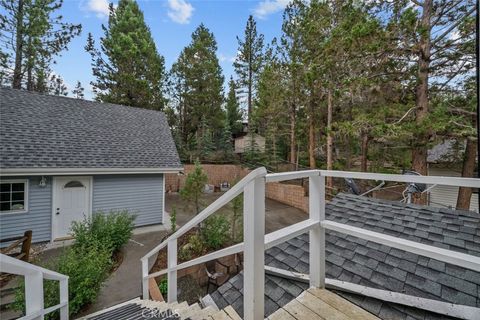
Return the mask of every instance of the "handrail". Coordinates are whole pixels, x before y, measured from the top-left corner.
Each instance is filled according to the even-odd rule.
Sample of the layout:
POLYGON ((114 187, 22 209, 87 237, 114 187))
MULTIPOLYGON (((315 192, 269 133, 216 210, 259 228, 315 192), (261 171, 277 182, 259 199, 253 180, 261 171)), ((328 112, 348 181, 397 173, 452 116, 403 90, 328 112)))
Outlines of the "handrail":
MULTIPOLYGON (((265 235, 265 249, 268 249, 272 247, 295 237, 319 225, 319 222, 308 219, 303 221, 302 221, 275 231, 265 235)), ((148 278, 157 277, 165 274, 169 271, 176 271, 209 261, 237 253, 242 252, 244 248, 244 241, 230 246, 207 254, 182 263, 172 268, 167 268, 145 276, 144 278, 148 278)))
POLYGON ((277 182, 295 179, 306 178, 314 176, 318 176, 342 178, 351 178, 369 180, 387 181, 411 183, 436 184, 441 185, 465 187, 476 188, 480 188, 480 180, 477 178, 451 177, 439 176, 421 176, 392 174, 387 174, 364 172, 343 171, 333 170, 325 170, 311 169, 313 170, 308 170, 289 172, 266 174, 266 182, 277 182))
POLYGON ((156 253, 167 245, 169 241, 177 239, 195 226, 202 222, 212 214, 225 205, 231 201, 236 197, 242 193, 244 188, 248 183, 256 178, 261 177, 266 175, 267 173, 265 168, 261 167, 256 169, 252 171, 246 176, 237 183, 229 190, 220 197, 179 229, 156 247, 149 251, 146 255, 141 258, 142 261, 148 259, 156 253))
POLYGON ((56 310, 60 309, 60 320, 68 320, 68 276, 44 268, 16 259, 4 254, 0 254, 0 272, 23 276, 25 277, 25 303, 26 315, 21 319, 28 319, 43 318, 44 315, 56 310), (47 308, 44 307, 44 300, 43 281, 44 279, 60 281, 60 300, 57 305, 47 308))

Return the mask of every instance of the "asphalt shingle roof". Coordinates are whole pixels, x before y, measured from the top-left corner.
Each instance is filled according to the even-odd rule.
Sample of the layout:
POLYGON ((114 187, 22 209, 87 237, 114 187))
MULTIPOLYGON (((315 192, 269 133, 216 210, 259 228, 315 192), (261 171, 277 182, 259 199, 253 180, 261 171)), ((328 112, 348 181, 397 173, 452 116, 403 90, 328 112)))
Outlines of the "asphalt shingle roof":
POLYGON ((0 169, 27 168, 180 168, 181 164, 164 112, 63 97, 45 95, 14 89, 0 88, 0 116, 1 120, 0 137, 0 169))
MULTIPOLYGON (((341 280, 370 287, 458 304, 480 307, 480 273, 432 259, 332 231, 326 231, 326 273, 328 278, 341 280)), ((475 213, 399 203, 341 193, 326 205, 326 217, 330 220, 426 244, 473 255, 480 256, 480 216, 475 213)), ((303 273, 309 273, 308 234, 306 233, 265 251, 265 265, 303 273)), ((383 319, 451 319, 438 314, 353 294, 337 292, 347 299, 383 319)), ((267 274, 265 288, 265 317, 290 301, 308 287, 308 284, 267 274)), ((243 298, 242 294, 243 274, 238 274, 210 295, 220 308, 230 303, 239 314, 243 315, 243 298)))

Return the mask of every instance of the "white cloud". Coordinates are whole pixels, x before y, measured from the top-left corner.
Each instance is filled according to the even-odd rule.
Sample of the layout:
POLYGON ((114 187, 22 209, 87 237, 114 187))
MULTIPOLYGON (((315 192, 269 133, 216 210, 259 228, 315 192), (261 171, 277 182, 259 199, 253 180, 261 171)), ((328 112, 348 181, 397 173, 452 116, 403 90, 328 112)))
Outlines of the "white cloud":
POLYGON ((180 24, 188 24, 193 13, 194 9, 192 5, 185 0, 168 0, 168 7, 169 5, 168 15, 172 21, 173 21, 180 24))
POLYGON ((265 18, 269 15, 278 12, 282 10, 287 6, 290 1, 291 0, 263 0, 257 5, 253 11, 256 17, 261 19, 265 18))
POLYGON ((88 0, 86 7, 86 11, 87 10, 93 13, 99 18, 104 18, 109 16, 109 4, 108 0, 88 0))
POLYGON ((219 61, 222 62, 228 62, 233 63, 235 60, 235 56, 228 56, 221 53, 218 56, 219 61))

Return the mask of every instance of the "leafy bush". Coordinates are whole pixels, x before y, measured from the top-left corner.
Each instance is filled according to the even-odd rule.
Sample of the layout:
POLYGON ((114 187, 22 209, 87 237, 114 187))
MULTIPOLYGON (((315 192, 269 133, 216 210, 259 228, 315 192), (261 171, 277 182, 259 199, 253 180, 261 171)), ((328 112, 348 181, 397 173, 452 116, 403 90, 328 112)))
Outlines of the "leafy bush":
POLYGON ((119 250, 123 245, 127 243, 131 236, 134 226, 134 222, 135 216, 130 214, 127 210, 122 211, 113 211, 108 214, 104 214, 103 212, 96 212, 92 218, 87 218, 80 222, 73 222, 71 227, 72 233, 76 240, 74 246, 87 248, 91 246, 100 244, 105 246, 112 252, 119 250))
POLYGON ((224 216, 220 215, 213 215, 206 219, 203 226, 201 230, 201 234, 204 241, 207 246, 212 249, 217 249, 221 247, 228 240, 230 223, 224 216))
POLYGON ((171 231, 174 232, 176 231, 176 219, 177 215, 176 208, 177 207, 173 206, 171 216, 170 214, 171 231))
POLYGON ((159 284, 159 288, 162 295, 165 296, 167 295, 168 291, 168 282, 167 278, 163 278, 160 282, 159 284))
MULTIPOLYGON (((92 302, 95 300, 102 284, 108 274, 108 271, 111 265, 111 254, 108 248, 101 246, 91 246, 87 251, 73 246, 66 249, 54 263, 44 267, 69 276, 69 310, 70 316, 78 313, 83 306, 92 302)), ((50 307, 59 303, 59 285, 58 281, 44 281, 44 288, 45 306, 50 307)), ((25 311, 24 282, 15 293, 15 301, 13 309, 25 311)), ((58 312, 47 315, 48 320, 58 318, 58 312)))
POLYGON ((183 261, 187 261, 191 259, 194 254, 198 255, 202 254, 205 248, 202 238, 202 237, 195 233, 195 234, 190 235, 186 244, 181 247, 178 254, 179 254, 179 259, 183 261))
MULTIPOLYGON (((112 264, 112 254, 129 240, 132 234, 134 217, 126 211, 112 212, 108 215, 98 212, 90 219, 72 223, 72 232, 75 237, 75 243, 70 247, 66 248, 58 258, 44 267, 69 276, 69 311, 71 316, 79 312, 81 308, 95 300, 103 282, 107 277, 112 264)), ((59 285, 57 281, 44 281, 45 306, 50 307, 59 303, 59 285)), ((16 298, 13 306, 14 310, 24 311, 25 306, 24 285, 23 283, 15 294, 16 298)), ((48 319, 58 318, 58 312, 48 315, 48 319)))

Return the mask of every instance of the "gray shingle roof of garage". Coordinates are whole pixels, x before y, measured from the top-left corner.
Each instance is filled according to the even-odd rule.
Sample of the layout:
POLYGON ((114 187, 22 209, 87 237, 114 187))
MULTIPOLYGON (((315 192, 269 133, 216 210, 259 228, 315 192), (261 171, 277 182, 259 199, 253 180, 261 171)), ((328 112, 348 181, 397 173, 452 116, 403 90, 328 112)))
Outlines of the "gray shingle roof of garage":
POLYGON ((0 88, 0 112, 1 122, 0 137, 1 141, 0 154, 0 168, 150 168, 180 168, 181 164, 166 118, 163 112, 56 96, 52 96, 12 89, 0 88))
MULTIPOLYGON (((480 307, 480 273, 386 246, 327 230, 326 239, 326 269, 327 277, 370 287, 403 293, 416 296, 476 307, 480 307)), ((442 209, 424 206, 410 205, 346 194, 340 194, 326 205, 326 219, 426 244, 470 254, 480 257, 480 216, 475 213, 442 209)), ((265 265, 308 274, 308 234, 306 233, 265 251, 265 265)), ((383 319, 448 319, 450 318, 422 310, 403 306, 349 293, 337 292, 347 299, 383 319)), ((308 284, 267 274, 265 286, 265 316, 269 315, 305 290, 308 284)), ((210 295, 220 308, 230 303, 239 314, 243 314, 243 298, 242 294, 243 274, 238 274, 210 295)))

